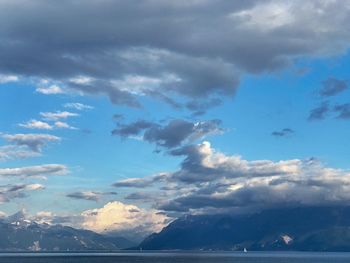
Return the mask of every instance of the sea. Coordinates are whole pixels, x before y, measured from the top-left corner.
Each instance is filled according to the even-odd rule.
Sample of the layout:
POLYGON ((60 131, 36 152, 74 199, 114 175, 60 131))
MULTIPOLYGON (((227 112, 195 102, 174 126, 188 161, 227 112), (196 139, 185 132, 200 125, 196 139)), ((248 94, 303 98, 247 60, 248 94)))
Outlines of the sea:
POLYGON ((0 263, 350 263, 350 253, 321 253, 287 252, 249 252, 245 253, 241 252, 131 252, 124 252, 122 253, 0 253, 0 263))

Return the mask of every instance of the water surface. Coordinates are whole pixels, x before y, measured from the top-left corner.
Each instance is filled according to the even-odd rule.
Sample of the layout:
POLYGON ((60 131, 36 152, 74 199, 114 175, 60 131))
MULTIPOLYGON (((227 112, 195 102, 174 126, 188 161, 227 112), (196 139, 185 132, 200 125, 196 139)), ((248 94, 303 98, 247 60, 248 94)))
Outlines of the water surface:
POLYGON ((88 263, 174 263, 350 263, 350 253, 313 253, 291 252, 250 252, 246 253, 236 252, 181 252, 176 253, 172 252, 141 252, 125 253, 41 253, 4 253, 0 254, 0 263, 88 263))

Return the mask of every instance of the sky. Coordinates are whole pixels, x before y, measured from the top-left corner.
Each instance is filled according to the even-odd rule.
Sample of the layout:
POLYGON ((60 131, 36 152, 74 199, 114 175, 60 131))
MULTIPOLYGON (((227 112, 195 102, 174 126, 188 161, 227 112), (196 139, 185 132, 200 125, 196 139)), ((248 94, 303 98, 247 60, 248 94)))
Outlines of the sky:
POLYGON ((82 0, 57 2, 38 0, 0 1, 0 195, 0 215, 4 218, 21 210, 27 218, 39 222, 60 223, 104 233, 117 233, 136 238, 160 230, 173 219, 188 214, 239 213, 286 206, 331 205, 346 204, 350 199, 350 143, 348 136, 350 125, 350 98, 349 81, 350 55, 350 31, 346 26, 350 21, 350 0, 281 1, 277 0, 221 1, 192 0, 182 1, 145 0, 141 1, 82 0))

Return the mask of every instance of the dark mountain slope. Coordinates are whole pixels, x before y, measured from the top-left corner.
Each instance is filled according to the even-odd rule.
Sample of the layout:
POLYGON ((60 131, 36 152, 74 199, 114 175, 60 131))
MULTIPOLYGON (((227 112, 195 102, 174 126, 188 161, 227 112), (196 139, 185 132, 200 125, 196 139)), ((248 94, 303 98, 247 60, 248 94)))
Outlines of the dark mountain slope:
POLYGON ((269 210, 254 214, 241 216, 218 215, 194 216, 189 216, 176 220, 157 234, 153 234, 144 240, 140 245, 143 249, 198 249, 241 250, 246 247, 249 250, 300 250, 329 251, 350 251, 350 207, 305 207, 301 208, 292 208, 269 210))

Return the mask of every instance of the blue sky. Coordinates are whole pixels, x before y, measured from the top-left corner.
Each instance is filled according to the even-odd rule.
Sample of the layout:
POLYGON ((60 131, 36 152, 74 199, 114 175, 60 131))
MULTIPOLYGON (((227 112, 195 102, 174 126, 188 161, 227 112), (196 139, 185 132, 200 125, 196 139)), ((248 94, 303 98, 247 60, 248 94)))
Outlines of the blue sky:
POLYGON ((192 1, 188 4, 153 1, 143 1, 142 5, 109 1, 100 3, 90 0, 85 3, 75 4, 67 2, 60 6, 39 1, 36 6, 19 1, 22 7, 18 15, 10 2, 1 3, 0 7, 11 20, 0 34, 7 41, 0 50, 0 191, 0 211, 8 215, 25 208, 29 217, 36 219, 45 212, 45 219, 54 223, 69 217, 65 223, 99 231, 109 225, 104 220, 110 208, 121 214, 114 221, 129 219, 131 206, 141 210, 133 225, 147 217, 155 227, 144 231, 156 230, 169 219, 187 213, 218 213, 278 206, 346 202, 349 198, 348 193, 350 143, 347 136, 350 127, 349 54, 350 33, 343 26, 350 18, 349 1, 314 0, 309 3, 274 1, 252 1, 230 4, 220 1, 215 5, 202 1, 192 1), (160 225, 151 220, 159 211, 165 214, 160 225), (47 25, 48 14, 55 18, 47 25), (84 16, 87 12, 92 16, 89 21, 84 16), (92 210, 101 217, 90 216, 92 210))

